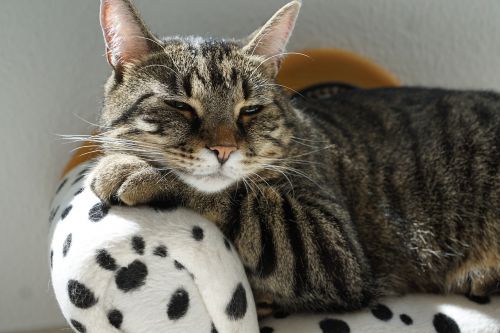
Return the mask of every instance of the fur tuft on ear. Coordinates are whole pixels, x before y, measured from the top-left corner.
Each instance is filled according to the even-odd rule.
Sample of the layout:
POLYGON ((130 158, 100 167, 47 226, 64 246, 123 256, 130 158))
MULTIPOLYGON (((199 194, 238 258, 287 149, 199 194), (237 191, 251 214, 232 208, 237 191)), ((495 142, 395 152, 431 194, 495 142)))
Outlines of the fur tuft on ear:
POLYGON ((266 58, 274 67, 277 74, 286 46, 291 35, 301 6, 301 1, 295 0, 284 6, 279 10, 259 29, 250 35, 246 40, 247 42, 243 49, 246 53, 253 55, 258 55, 266 58))
POLYGON ((106 45, 106 52, 107 60, 114 69, 119 71, 125 64, 133 62, 145 56, 151 51, 156 39, 148 30, 140 18, 136 9, 129 0, 101 0, 100 15, 100 21, 106 45))

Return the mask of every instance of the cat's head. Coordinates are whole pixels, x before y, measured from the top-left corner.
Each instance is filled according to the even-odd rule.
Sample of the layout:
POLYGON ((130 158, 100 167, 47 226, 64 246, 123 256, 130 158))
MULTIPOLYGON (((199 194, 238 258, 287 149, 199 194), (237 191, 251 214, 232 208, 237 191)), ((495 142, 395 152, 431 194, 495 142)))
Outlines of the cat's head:
POLYGON ((101 119, 102 131, 100 138, 106 152, 122 152, 141 156, 160 168, 173 172, 187 183, 202 191, 215 192, 228 187, 241 180, 250 178, 254 181, 265 176, 266 172, 279 171, 276 166, 285 155, 291 136, 290 119, 295 116, 288 104, 287 95, 275 81, 287 42, 293 29, 300 6, 300 1, 293 1, 283 7, 262 27, 245 39, 237 40, 206 39, 199 37, 177 37, 158 39, 146 28, 132 4, 127 0, 101 0, 101 23, 106 44, 106 56, 114 72, 106 87, 105 101, 101 119))

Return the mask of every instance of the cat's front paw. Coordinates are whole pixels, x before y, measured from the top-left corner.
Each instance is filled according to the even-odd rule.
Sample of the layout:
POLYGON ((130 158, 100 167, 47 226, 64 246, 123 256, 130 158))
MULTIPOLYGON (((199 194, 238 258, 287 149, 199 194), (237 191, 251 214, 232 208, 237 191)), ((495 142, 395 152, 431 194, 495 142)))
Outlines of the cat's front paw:
POLYGON ((273 296, 269 293, 265 293, 257 291, 254 291, 254 297, 256 305, 257 314, 259 318, 264 318, 272 315, 273 314, 275 305, 273 296))
POLYGON ((88 180, 91 188, 98 197, 105 202, 110 203, 120 202, 130 206, 142 204, 149 202, 161 191, 160 185, 161 175, 159 171, 140 158, 135 156, 123 154, 115 154, 102 157, 93 169, 88 180))

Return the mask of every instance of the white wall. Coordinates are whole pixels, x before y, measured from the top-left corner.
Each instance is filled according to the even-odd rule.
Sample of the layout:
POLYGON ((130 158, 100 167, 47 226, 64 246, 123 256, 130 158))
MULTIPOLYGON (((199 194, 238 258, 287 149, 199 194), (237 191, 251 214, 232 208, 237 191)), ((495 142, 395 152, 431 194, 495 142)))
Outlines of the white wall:
MULTIPOLYGON (((55 133, 78 134, 89 133, 90 127, 78 117, 94 121, 100 104, 102 84, 109 71, 103 56, 103 45, 98 24, 98 0, 1 0, 0 6, 0 157, 0 312, 0 332, 41 327, 57 326, 63 324, 50 289, 46 256, 47 209, 60 172, 67 159, 70 148, 57 139, 55 133)), ((396 74, 405 84, 500 89, 500 0, 304 0, 304 5, 290 49, 334 46, 352 50, 373 59, 396 74)), ((287 0, 136 0, 152 30, 166 34, 194 34, 242 37, 262 22, 287 0)))

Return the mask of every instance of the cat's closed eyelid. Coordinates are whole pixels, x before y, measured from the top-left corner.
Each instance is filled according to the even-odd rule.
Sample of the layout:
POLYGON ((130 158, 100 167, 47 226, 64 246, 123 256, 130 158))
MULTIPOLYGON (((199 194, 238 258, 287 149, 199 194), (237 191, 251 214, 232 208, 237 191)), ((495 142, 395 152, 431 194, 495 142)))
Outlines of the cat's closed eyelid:
POLYGON ((257 114, 264 110, 265 106, 261 105, 249 105, 240 108, 239 115, 240 117, 245 116, 252 116, 257 114))
POLYGON ((180 111, 185 111, 196 112, 195 108, 190 105, 191 104, 178 100, 174 100, 168 99, 164 101, 165 103, 166 104, 172 108, 176 109, 180 111))

